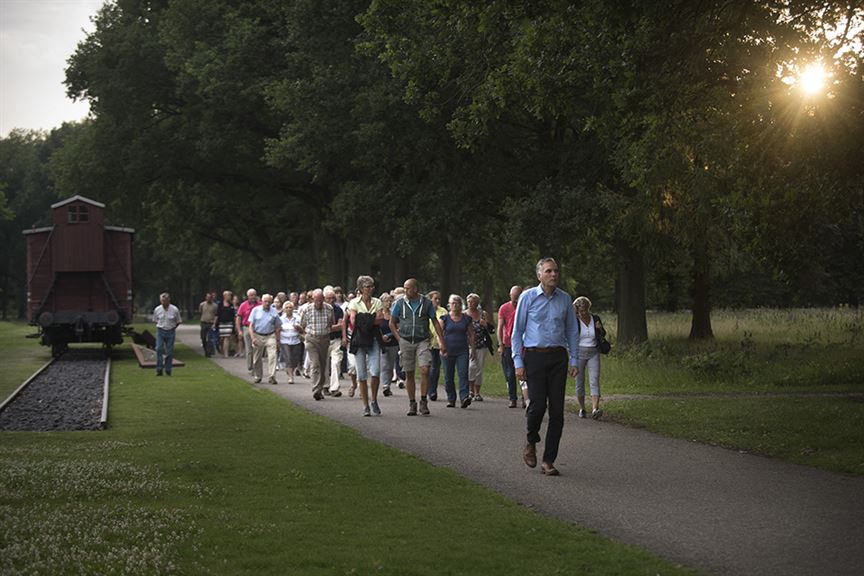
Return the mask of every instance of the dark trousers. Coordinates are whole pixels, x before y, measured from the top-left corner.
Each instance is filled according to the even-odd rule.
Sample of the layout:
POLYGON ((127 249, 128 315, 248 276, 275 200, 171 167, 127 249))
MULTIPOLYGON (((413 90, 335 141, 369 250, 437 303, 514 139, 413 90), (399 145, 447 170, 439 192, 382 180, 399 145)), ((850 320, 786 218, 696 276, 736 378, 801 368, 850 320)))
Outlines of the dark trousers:
POLYGON ((526 350, 523 358, 530 402, 527 412, 527 442, 536 443, 541 440, 539 432, 548 405, 549 417, 542 461, 552 463, 556 460, 564 422, 565 393, 568 370, 568 355, 565 349, 556 352, 546 353, 526 350))
POLYGON ((436 348, 431 348, 430 350, 432 357, 432 361, 430 366, 429 375, 428 396, 432 399, 437 398, 437 394, 441 370, 442 364, 442 360, 440 354, 440 350, 436 348))
POLYGON ((210 336, 210 332, 212 328, 212 323, 208 323, 200 322, 200 337, 203 349, 205 350, 205 356, 210 356, 214 353, 211 348, 210 336))
POLYGON ((504 377, 507 384, 509 397, 511 401, 517 401, 517 383, 514 362, 512 356, 512 349, 509 347, 502 347, 501 362, 504 377))

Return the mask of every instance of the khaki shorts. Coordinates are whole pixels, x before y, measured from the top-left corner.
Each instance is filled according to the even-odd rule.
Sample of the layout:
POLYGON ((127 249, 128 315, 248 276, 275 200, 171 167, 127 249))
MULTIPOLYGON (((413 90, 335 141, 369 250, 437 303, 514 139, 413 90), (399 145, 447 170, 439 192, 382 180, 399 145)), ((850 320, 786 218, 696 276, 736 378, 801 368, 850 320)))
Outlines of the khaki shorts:
POLYGON ((400 362, 402 369, 406 372, 415 372, 417 365, 421 368, 430 366, 432 359, 429 340, 425 340, 415 343, 410 342, 403 338, 399 340, 400 362))

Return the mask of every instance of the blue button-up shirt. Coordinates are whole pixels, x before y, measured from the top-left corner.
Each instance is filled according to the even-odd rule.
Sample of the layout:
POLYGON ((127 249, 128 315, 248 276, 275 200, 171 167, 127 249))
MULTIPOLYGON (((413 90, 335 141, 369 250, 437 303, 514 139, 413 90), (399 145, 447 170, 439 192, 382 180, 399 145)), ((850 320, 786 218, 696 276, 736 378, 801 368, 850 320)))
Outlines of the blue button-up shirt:
POLYGON ((569 294, 557 287, 550 298, 543 291, 542 286, 539 285, 522 293, 518 301, 512 336, 512 354, 515 368, 523 368, 524 364, 522 356, 523 348, 530 347, 563 347, 569 350, 570 366, 578 366, 578 322, 569 294))
POLYGON ((281 321, 278 313, 272 305, 265 311, 263 306, 255 307, 249 317, 249 324, 253 331, 259 334, 270 334, 276 331, 277 325, 281 327, 281 321))

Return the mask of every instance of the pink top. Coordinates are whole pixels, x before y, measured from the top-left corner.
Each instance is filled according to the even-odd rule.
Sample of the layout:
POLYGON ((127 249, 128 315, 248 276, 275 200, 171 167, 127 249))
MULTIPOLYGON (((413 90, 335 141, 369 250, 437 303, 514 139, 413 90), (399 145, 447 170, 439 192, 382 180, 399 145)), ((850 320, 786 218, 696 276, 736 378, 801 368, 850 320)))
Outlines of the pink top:
POLYGON ((500 306, 498 314, 498 321, 502 327, 502 346, 508 348, 512 348, 512 334, 516 313, 516 306, 508 301, 500 306))
POLYGON ((240 318, 241 326, 249 326, 248 320, 251 313, 253 309, 257 307, 262 305, 260 300, 253 306, 249 303, 248 299, 242 302, 239 306, 237 312, 238 317, 240 318))

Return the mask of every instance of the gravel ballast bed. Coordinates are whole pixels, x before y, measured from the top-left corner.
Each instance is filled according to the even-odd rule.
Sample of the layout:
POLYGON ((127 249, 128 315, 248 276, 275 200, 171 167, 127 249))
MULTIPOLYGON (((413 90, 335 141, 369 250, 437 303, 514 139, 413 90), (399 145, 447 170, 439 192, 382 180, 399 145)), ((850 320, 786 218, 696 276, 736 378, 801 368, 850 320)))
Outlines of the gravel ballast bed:
POLYGON ((76 350, 69 351, 46 368, 41 374, 19 393, 17 397, 0 412, 0 430, 19 431, 50 431, 95 430, 100 429, 106 361, 102 350, 76 350))

